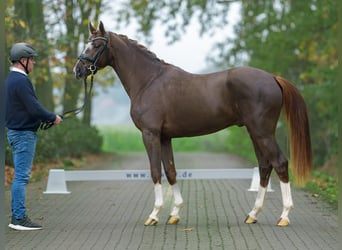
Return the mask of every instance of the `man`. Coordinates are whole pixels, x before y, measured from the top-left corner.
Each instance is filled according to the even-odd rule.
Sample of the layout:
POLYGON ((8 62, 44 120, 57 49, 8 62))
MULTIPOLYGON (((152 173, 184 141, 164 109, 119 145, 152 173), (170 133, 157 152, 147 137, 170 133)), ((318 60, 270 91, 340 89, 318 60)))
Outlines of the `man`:
POLYGON ((37 138, 36 132, 42 122, 49 123, 55 125, 59 124, 63 120, 60 116, 45 110, 40 104, 37 98, 31 82, 27 75, 33 70, 35 62, 34 59, 37 55, 35 49, 26 43, 15 43, 10 50, 10 60, 12 64, 11 70, 5 82, 6 104, 6 126, 8 129, 7 135, 9 144, 12 148, 15 174, 11 190, 12 200, 11 204, 12 208, 12 218, 9 227, 16 230, 34 230, 41 229, 42 226, 31 221, 26 213, 25 201, 26 195, 26 187, 28 183, 32 167, 37 138))

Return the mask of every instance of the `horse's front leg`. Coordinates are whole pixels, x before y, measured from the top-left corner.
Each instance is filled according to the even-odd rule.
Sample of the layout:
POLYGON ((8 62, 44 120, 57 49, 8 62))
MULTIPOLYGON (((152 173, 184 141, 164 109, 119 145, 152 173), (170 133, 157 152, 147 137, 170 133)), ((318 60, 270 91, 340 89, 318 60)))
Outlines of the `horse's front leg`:
POLYGON ((160 135, 147 130, 144 130, 142 133, 143 140, 148 156, 150 164, 151 175, 154 186, 155 200, 154 207, 149 217, 144 224, 146 226, 151 225, 155 225, 159 222, 158 215, 163 205, 163 198, 161 180, 161 152, 160 135))
POLYGON ((176 171, 174 161, 172 146, 171 140, 172 139, 168 138, 166 139, 162 139, 161 143, 162 159, 163 164, 166 176, 171 187, 173 192, 174 198, 174 206, 172 210, 168 219, 167 224, 176 224, 178 223, 180 218, 179 213, 180 210, 183 206, 183 199, 178 185, 176 179, 176 171))

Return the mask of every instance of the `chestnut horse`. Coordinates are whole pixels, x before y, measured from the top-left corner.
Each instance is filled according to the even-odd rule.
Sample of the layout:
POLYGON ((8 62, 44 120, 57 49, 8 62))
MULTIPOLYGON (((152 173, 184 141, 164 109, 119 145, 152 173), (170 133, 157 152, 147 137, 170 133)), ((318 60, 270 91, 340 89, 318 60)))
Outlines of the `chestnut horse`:
POLYGON ((176 178, 176 173, 171 138, 197 136, 212 133, 234 125, 246 127, 253 143, 259 166, 260 180, 260 186, 254 206, 244 222, 249 224, 256 223, 258 214, 263 206, 264 199, 272 169, 276 172, 279 177, 283 204, 283 210, 277 225, 286 227, 289 223, 288 214, 293 205, 288 172, 288 160, 281 151, 276 141, 275 134, 276 127, 282 108, 284 108, 285 116, 290 128, 290 152, 294 175, 299 183, 303 183, 311 170, 312 156, 307 110, 304 100, 297 88, 284 78, 276 76, 262 70, 250 67, 238 67, 219 72, 207 74, 191 74, 173 65, 168 64, 158 58, 143 46, 125 36, 105 31, 103 23, 101 22, 96 30, 91 23, 89 27, 90 35, 88 43, 79 57, 74 69, 75 77, 85 79, 90 75, 94 75, 99 70, 107 66, 111 66, 119 77, 131 101, 130 114, 135 125, 141 131, 144 144, 149 158, 151 175, 154 184, 155 200, 154 207, 144 225, 154 225, 158 223, 158 214, 163 204, 163 199, 161 181, 161 162, 174 196, 174 205, 167 223, 176 224, 179 220, 179 211, 183 204, 183 199, 176 178))

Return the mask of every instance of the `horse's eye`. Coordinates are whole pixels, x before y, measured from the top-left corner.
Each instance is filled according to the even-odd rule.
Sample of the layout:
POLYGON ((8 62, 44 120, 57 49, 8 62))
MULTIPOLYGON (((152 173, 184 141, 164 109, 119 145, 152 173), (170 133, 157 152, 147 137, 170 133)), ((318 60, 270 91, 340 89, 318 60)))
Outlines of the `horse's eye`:
POLYGON ((95 43, 93 44, 94 48, 99 48, 101 46, 97 43, 95 43))

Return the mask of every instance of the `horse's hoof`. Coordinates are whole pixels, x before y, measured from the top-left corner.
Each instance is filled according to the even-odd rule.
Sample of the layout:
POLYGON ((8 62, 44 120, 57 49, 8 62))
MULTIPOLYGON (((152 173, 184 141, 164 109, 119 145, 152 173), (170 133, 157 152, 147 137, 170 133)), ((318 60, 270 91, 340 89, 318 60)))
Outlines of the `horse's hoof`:
POLYGON ((248 224, 254 224, 258 221, 257 220, 253 218, 248 215, 246 219, 245 218, 245 223, 248 224))
POLYGON ((281 227, 285 227, 289 225, 289 220, 288 219, 280 218, 277 223, 277 226, 281 227))
POLYGON ((158 221, 154 219, 149 217, 145 222, 144 225, 147 226, 153 226, 157 225, 158 221))
POLYGON ((169 217, 166 224, 171 225, 178 224, 179 220, 180 220, 179 217, 173 216, 169 216, 169 217))

